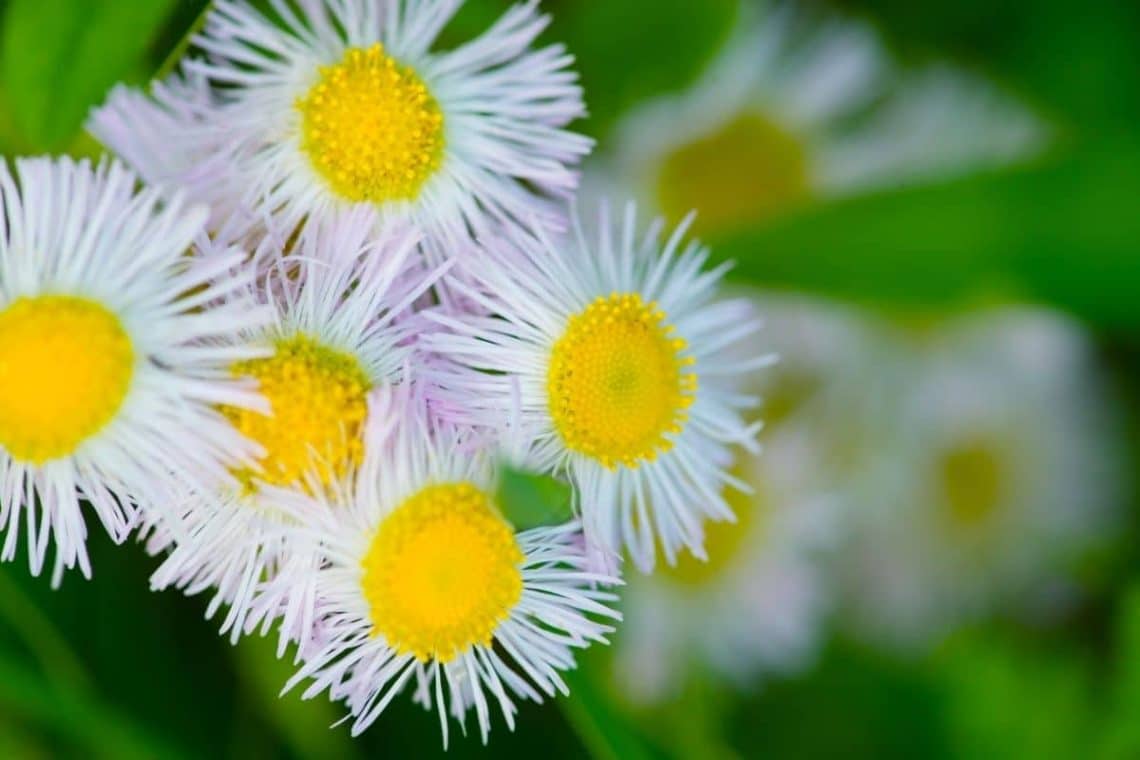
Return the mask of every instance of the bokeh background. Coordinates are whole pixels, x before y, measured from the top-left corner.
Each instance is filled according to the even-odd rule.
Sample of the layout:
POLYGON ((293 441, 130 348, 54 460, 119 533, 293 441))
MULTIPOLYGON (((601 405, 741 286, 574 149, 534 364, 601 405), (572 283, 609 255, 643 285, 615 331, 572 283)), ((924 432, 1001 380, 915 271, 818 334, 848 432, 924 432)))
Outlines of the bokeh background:
MULTIPOLYGON (((676 221, 691 206, 716 260, 736 259, 732 289, 753 299, 768 325, 758 342, 783 358, 751 383, 762 402, 764 455, 738 463, 756 495, 736 500, 740 524, 711 531, 709 564, 689 560, 652 578, 631 578, 623 600, 627 619, 612 648, 591 650, 570 679, 574 697, 542 706, 524 705, 514 734, 497 723, 487 749, 474 737, 452 741, 451 757, 748 758, 878 757, 1015 758, 1140 758, 1140 505, 1136 471, 1140 391, 1140 4, 1110 1, 863 0, 764 4, 740 0, 544 0, 553 20, 548 36, 576 54, 592 116, 579 126, 600 141, 585 172, 582 204, 626 195, 676 221)), ((360 740, 350 741, 336 705, 276 694, 288 671, 264 640, 230 646, 203 617, 205 601, 149 592, 146 579, 157 563, 137 544, 118 547, 92 537, 93 582, 69 577, 58 592, 28 574, 23 560, 0 567, 0 758, 298 758, 431 757, 441 752, 435 718, 402 699, 360 740)), ((5 156, 46 152, 98 155, 100 148, 81 128, 86 113, 116 81, 143 83, 163 69, 207 4, 202 0, 0 0, 0 150, 5 156)), ((496 0, 470 0, 444 36, 453 43, 485 27, 507 6, 496 0)))

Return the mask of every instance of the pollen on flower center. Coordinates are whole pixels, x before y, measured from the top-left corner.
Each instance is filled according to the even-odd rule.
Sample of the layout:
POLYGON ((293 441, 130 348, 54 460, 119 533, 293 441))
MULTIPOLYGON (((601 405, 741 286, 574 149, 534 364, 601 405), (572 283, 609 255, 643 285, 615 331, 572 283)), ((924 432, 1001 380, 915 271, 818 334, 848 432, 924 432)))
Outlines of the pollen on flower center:
POLYGON ((117 316, 95 301, 64 295, 45 295, 18 298, 0 312, 0 443, 14 458, 38 464, 68 455, 113 419, 126 395, 133 375, 135 355, 132 343, 117 316))
POLYGON ((606 468, 619 464, 634 467, 673 446, 669 435, 679 433, 697 389, 697 375, 684 370, 696 361, 683 353, 687 346, 654 303, 645 304, 638 293, 616 294, 598 298, 585 309, 570 318, 565 331, 553 347, 547 378, 548 406, 555 425, 567 447, 600 461, 606 468))
POLYGON ((468 482, 430 485, 407 499, 382 522, 363 561, 363 593, 370 607, 374 635, 380 635, 400 654, 410 653, 423 662, 431 658, 446 663, 474 645, 490 645, 496 627, 507 618, 522 595, 521 565, 524 559, 512 528, 501 516, 488 494, 468 482))
MULTIPOLYGON (((232 369, 233 375, 252 377, 258 381, 260 391, 270 403, 271 412, 268 416, 249 409, 223 407, 223 411, 239 431, 266 449, 257 478, 276 485, 294 484, 315 473, 325 485, 342 475, 362 458, 361 428, 367 413, 367 396, 371 383, 356 357, 327 347, 304 334, 278 340, 273 356, 238 362, 232 369)), ((243 479, 252 479, 254 473, 242 473, 243 479)))
POLYGON ((440 166, 444 143, 443 117, 437 102, 413 70, 394 61, 378 42, 367 49, 349 48, 341 62, 321 69, 319 80, 296 105, 302 116, 302 149, 316 170, 338 195, 353 202, 380 202, 415 199, 424 183, 440 166))

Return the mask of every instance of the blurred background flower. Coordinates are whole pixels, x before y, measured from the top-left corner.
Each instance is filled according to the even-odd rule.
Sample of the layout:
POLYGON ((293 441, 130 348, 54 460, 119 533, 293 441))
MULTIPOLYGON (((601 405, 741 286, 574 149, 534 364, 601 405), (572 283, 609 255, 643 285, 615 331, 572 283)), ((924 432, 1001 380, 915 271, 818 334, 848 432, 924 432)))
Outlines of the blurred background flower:
MULTIPOLYGON (((1133 476, 1140 442, 1140 214, 1140 6, 1104 0, 943 1, 543 0, 553 22, 539 42, 565 42, 577 60, 590 116, 572 127, 599 140, 584 170, 584 210, 599 196, 632 197, 675 222, 695 207, 697 231, 720 260, 736 259, 730 278, 766 324, 745 350, 782 356, 747 384, 763 424, 760 456, 739 454, 732 474, 753 491, 729 494, 738 521, 709 524, 708 563, 683 554, 678 566, 648 577, 630 571, 621 606, 626 619, 610 649, 594 648, 568 678, 574 698, 521 707, 515 732, 498 732, 486 750, 473 736, 452 741, 449 756, 656 757, 1137 757, 1140 753, 1140 494, 1133 476)), ((203 616, 208 600, 149 592, 146 581, 158 563, 139 545, 120 550, 92 535, 93 582, 68 577, 58 593, 25 572, 26 556, 0 567, 0 757, 310 757, 429 756, 438 751, 436 717, 401 699, 359 740, 350 740, 336 705, 276 696, 290 669, 273 658, 274 642, 249 638, 232 647, 203 616)), ((102 150, 81 124, 116 82, 140 85, 171 68, 164 62, 195 24, 207 0, 8 0, 0 6, 0 148, 5 154, 102 150)), ((440 37, 444 47, 484 31, 510 4, 504 0, 469 0, 440 37)))
POLYGON ((1120 426, 1112 414, 1112 397, 1092 363, 1092 345, 1082 329, 1063 316, 1045 311, 1007 308, 983 310, 936 325, 900 329, 897 339, 902 358, 879 379, 891 389, 891 413, 877 418, 885 433, 855 487, 861 497, 852 516, 853 536, 836 562, 837 576, 855 628, 885 643, 903 647, 932 644, 955 627, 990 613, 1056 620, 1072 603, 1077 589, 1068 581, 1073 561, 1119 528, 1125 479, 1120 426))

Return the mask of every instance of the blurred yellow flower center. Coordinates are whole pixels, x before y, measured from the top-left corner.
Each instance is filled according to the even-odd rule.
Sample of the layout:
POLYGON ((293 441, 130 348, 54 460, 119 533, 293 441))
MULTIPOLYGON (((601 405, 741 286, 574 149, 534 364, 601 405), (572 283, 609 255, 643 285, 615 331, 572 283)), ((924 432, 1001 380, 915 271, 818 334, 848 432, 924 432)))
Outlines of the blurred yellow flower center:
POLYGON ((276 485, 290 485, 316 475, 324 485, 341 476, 362 459, 361 427, 367 414, 367 396, 372 384, 357 359, 349 354, 331 349, 303 334, 278 340, 273 356, 239 362, 232 369, 234 375, 253 377, 272 409, 269 416, 248 409, 223 407, 223 411, 239 431, 265 448, 260 473, 244 472, 240 476, 250 484, 255 477, 276 485))
POLYGON ((444 146, 443 117, 437 102, 413 70, 394 61, 378 42, 367 49, 350 48, 338 64, 320 68, 320 79, 297 104, 302 117, 302 148, 316 170, 338 195, 350 201, 379 203, 416 198, 425 181, 439 168, 444 146))
MULTIPOLYGON (((705 548, 708 559, 704 562, 685 550, 678 556, 676 564, 671 566, 666 564, 661 567, 663 577, 683 586, 701 586, 719 579, 734 563, 750 540, 756 541, 752 535, 758 520, 762 519, 768 508, 765 489, 752 476, 750 480, 757 492, 749 494, 734 488, 725 488, 724 498, 736 516, 736 522, 721 521, 705 523, 705 548)), ((746 475, 744 466, 738 465, 732 471, 737 478, 746 475)))
POLYGON ((695 208, 698 213, 694 226, 694 232, 703 235, 716 234, 783 212, 807 199, 810 193, 806 150, 798 139, 759 115, 743 114, 714 132, 678 148, 663 159, 657 178, 657 194, 662 211, 675 222, 695 208))
POLYGON ((400 654, 410 653, 422 661, 433 659, 446 663, 475 645, 490 646, 495 629, 504 621, 521 598, 523 586, 521 567, 524 557, 511 526, 503 519, 488 494, 469 483, 451 483, 428 486, 406 500, 382 522, 363 561, 363 593, 370 607, 374 635, 382 636, 400 654))
POLYGON ((565 331, 553 347, 547 378, 548 405, 555 425, 567 447, 597 460, 610 469, 619 463, 632 468, 673 446, 667 435, 680 432, 697 389, 697 375, 684 370, 696 361, 682 354, 687 346, 654 303, 645 304, 638 293, 616 294, 599 298, 569 320, 565 331))
POLYGON ((82 442, 102 429, 117 414, 127 393, 133 375, 135 356, 131 341, 117 316, 95 301, 64 295, 46 295, 18 298, 0 312, 0 444, 16 459, 38 464, 72 454, 82 442))
POLYGON ((974 441, 963 443, 943 453, 940 462, 940 473, 942 489, 951 521, 958 526, 970 527, 982 524, 998 511, 1004 498, 1007 485, 1005 469, 999 452, 992 443, 984 441, 974 441))

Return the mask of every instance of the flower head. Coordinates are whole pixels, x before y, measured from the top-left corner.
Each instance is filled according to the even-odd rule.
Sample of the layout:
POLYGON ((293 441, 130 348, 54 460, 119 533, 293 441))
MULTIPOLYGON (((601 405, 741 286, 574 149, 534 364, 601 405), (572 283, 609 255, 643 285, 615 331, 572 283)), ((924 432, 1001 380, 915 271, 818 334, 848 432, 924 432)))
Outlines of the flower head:
POLYGON ((955 625, 1002 607, 1012 613, 1042 612, 1041 602, 1063 582, 1072 561, 1109 532, 1120 516, 1115 507, 1127 480, 1118 433, 1102 402, 1107 396, 1092 363, 1091 346, 1078 327, 1055 313, 1010 308, 957 320, 912 340, 895 376, 881 379, 895 390, 892 424, 876 436, 876 461, 890 464, 868 472, 864 490, 874 495, 854 516, 855 535, 837 565, 855 628, 867 637, 907 648, 930 644, 955 625))
POLYGON ((577 523, 516 532, 500 510, 489 452, 473 445, 469 433, 430 422, 421 399, 402 392, 378 392, 363 465, 353 481, 336 493, 276 492, 275 497, 298 520, 297 539, 318 546, 325 559, 317 570, 283 574, 280 580, 313 595, 321 624, 317 638, 302 649, 303 663, 290 686, 311 679, 306 698, 324 691, 348 704, 355 734, 364 731, 402 690, 411 687, 417 701, 438 711, 445 744, 448 736, 447 714, 460 722, 474 708, 484 742, 490 729, 489 697, 497 703, 508 724, 513 726, 516 698, 536 700, 568 690, 558 671, 574 667, 573 650, 603 640, 611 628, 596 618, 617 618, 608 605, 615 598, 603 587, 617 582, 615 578, 589 572, 577 523))
POLYGON ((29 557, 33 573, 42 569, 48 542, 56 545, 55 580, 68 567, 91 573, 84 546, 86 531, 79 499, 85 500, 113 539, 123 541, 135 523, 140 507, 155 517, 167 514, 174 482, 205 488, 232 481, 228 471, 253 455, 250 445, 227 424, 216 404, 244 410, 261 407, 249 383, 226 373, 229 362, 258 359, 262 350, 243 336, 263 327, 269 314, 244 293, 250 276, 231 273, 241 260, 241 252, 224 250, 208 257, 191 248, 204 223, 206 211, 151 189, 136 190, 136 178, 116 163, 90 164, 37 159, 16 161, 16 177, 0 166, 0 526, 6 532, 3 559, 15 556, 21 521, 26 519, 29 557))
POLYGON ((553 223, 562 217, 555 200, 570 194, 578 183, 572 167, 590 148, 590 141, 562 128, 584 113, 580 90, 567 66, 572 60, 559 45, 531 51, 530 46, 549 21, 537 13, 536 1, 514 6, 483 35, 449 52, 431 50, 439 31, 462 4, 461 0, 399 0, 387 4, 363 0, 329 0, 277 6, 278 24, 241 0, 218 0, 194 44, 211 57, 187 60, 181 72, 151 98, 121 88, 91 119, 91 130, 112 147, 153 168, 161 160, 134 146, 156 142, 155 130, 170 124, 167 150, 185 159, 164 159, 154 171, 168 181, 193 184, 206 196, 240 194, 248 205, 270 215, 281 229, 290 230, 305 218, 320 218, 339 208, 368 206, 387 219, 411 220, 430 238, 450 242, 508 221, 540 216, 553 223), (178 101, 187 90, 195 95, 187 103, 178 101))
POLYGON ((757 221, 778 216, 812 202, 882 188, 928 181, 1031 157, 1046 143, 1047 129, 1027 108, 986 80, 941 62, 908 74, 898 70, 872 26, 843 17, 823 17, 781 2, 761 14, 744 12, 733 37, 697 82, 681 93, 655 99, 623 118, 609 147, 586 175, 587 194, 612 193, 615 186, 675 223, 695 208, 698 214, 694 229, 703 236, 716 236, 757 221))
POLYGON ((550 472, 568 472, 578 492, 584 527, 598 558, 609 560, 626 547, 640 568, 651 569, 658 541, 671 563, 682 546, 703 557, 702 521, 707 518, 732 519, 721 487, 732 480, 725 471, 733 444, 753 450, 756 426, 745 425, 739 412, 751 402, 735 390, 743 373, 771 361, 751 350, 743 359, 724 350, 754 335, 758 325, 745 301, 712 301, 724 267, 702 272, 708 253, 696 243, 683 244, 684 224, 662 244, 660 220, 639 240, 633 205, 616 225, 603 208, 597 241, 588 240, 580 228, 572 239, 553 242, 542 233, 489 243, 462 261, 449 286, 486 311, 476 315, 434 314, 447 331, 426 337, 424 344, 451 360, 431 375, 436 383, 465 402, 464 423, 493 429, 513 420, 535 436, 538 461, 550 472))

